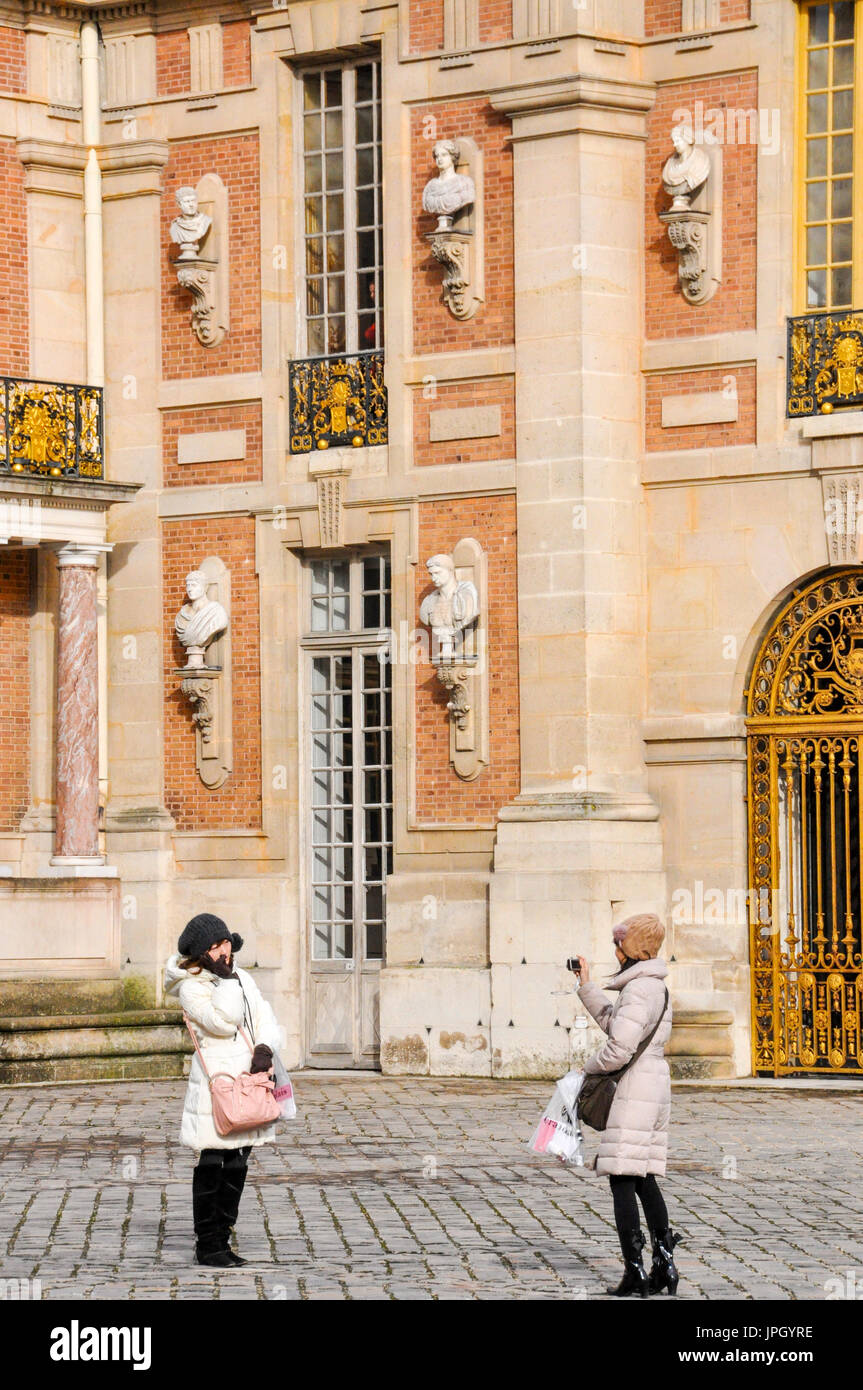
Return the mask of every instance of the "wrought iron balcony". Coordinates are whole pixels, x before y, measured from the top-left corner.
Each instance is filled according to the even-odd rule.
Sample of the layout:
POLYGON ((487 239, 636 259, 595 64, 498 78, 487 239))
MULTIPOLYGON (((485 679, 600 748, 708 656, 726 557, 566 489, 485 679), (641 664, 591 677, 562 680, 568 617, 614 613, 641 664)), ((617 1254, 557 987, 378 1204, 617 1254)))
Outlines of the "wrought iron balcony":
POLYGON ((289 377, 290 448, 291 454, 302 454, 331 447, 387 444, 387 394, 384 382, 384 355, 382 350, 307 359, 291 362, 289 377))
POLYGON ((863 407, 863 311, 844 310, 830 313, 811 314, 787 319, 787 416, 796 417, 832 412, 835 407, 863 407))
POLYGON ((103 479, 104 471, 103 416, 103 391, 97 387, 0 377, 0 473, 69 478, 103 479))

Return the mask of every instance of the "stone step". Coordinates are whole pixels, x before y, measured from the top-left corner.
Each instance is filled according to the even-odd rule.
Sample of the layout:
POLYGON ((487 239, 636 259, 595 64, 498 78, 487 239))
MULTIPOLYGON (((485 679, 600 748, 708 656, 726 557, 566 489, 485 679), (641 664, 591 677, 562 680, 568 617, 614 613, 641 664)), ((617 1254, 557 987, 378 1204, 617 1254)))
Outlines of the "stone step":
POLYGON ((698 1080, 714 1078, 732 1078, 736 1075, 732 1058, 727 1056, 691 1055, 680 1054, 668 1056, 669 1071, 673 1080, 698 1080))
POLYGON ((181 1012, 175 1009, 134 1010, 86 1014, 71 1013, 56 1015, 46 1015, 0 1016, 0 1033, 60 1029, 103 1028, 126 1028, 165 1024, 174 1024, 182 1027, 185 1034, 181 1012))
POLYGON ((49 1083, 100 1081, 181 1079, 187 1072, 184 1056, 177 1053, 144 1053, 133 1055, 71 1057, 0 1060, 0 1086, 22 1086, 49 1083))
POLYGON ((136 1026, 98 1026, 22 1029, 0 1032, 0 1062, 91 1057, 127 1057, 145 1054, 176 1054, 181 1056, 193 1048, 185 1026, 140 1024, 136 1026))
POLYGON ((0 1016, 20 1017, 102 1013, 122 1011, 124 1005, 124 984, 120 978, 98 979, 15 978, 0 980, 0 1016))

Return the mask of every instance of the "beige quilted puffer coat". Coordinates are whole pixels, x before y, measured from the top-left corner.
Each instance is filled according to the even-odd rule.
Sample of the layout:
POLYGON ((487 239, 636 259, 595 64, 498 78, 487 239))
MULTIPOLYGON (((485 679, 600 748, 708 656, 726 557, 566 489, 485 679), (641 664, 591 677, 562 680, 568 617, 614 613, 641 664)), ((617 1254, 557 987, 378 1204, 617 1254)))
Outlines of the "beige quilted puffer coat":
POLYGON ((661 958, 641 960, 614 976, 603 988, 619 992, 613 1005, 607 1000, 601 987, 589 980, 577 991, 584 1005, 609 1038, 584 1065, 585 1074, 612 1072, 625 1065, 664 1011, 664 1015, 649 1046, 619 1081, 606 1128, 600 1135, 600 1144, 595 1166, 597 1174, 662 1175, 666 1172, 667 1134, 670 1112, 670 1077, 663 1051, 672 1031, 672 1012, 670 998, 666 1008, 664 991, 668 967, 661 958))

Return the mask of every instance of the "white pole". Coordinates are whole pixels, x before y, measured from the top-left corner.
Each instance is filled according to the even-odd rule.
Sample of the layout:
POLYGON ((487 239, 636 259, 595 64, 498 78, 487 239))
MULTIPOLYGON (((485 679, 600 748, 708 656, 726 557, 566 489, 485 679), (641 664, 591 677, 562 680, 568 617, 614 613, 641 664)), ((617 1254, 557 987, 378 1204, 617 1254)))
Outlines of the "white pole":
POLYGON ((96 148, 101 142, 101 116, 98 26, 93 20, 86 20, 81 27, 82 123, 84 144, 88 152, 84 175, 85 291, 87 355, 87 381, 89 385, 104 386, 104 313, 101 172, 96 148))

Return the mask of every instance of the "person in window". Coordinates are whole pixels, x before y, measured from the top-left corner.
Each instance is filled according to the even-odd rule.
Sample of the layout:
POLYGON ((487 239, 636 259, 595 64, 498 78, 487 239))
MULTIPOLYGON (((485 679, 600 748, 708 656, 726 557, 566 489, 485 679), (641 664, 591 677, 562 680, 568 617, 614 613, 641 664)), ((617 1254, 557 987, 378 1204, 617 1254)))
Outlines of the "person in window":
MULTIPOLYGON (((210 1078, 220 1072, 235 1077, 242 1072, 269 1071, 275 1050, 283 1044, 282 1030, 251 976, 236 966, 235 957, 243 945, 242 937, 229 931, 223 919, 212 914, 201 913, 189 920, 178 941, 178 952, 166 963, 165 991, 178 998, 195 1031, 210 1078), (254 1046, 251 1053, 241 1028, 254 1046)), ((192 1059, 179 1140, 198 1154, 192 1189, 197 1263, 224 1268, 247 1263, 230 1248, 230 1232, 236 1222, 251 1149, 274 1140, 274 1125, 222 1137, 214 1126, 210 1088, 196 1052, 192 1059)))
MULTIPOLYGON (((373 311, 368 323, 362 329, 362 346, 369 351, 377 346, 377 331, 376 318, 373 311)), ((376 301, 376 290, 374 277, 370 276, 366 283, 366 292, 367 306, 374 310, 376 301)), ((367 315, 363 314, 361 318, 366 319, 367 315)))
POLYGON ((672 1008, 664 983, 669 966, 657 956, 666 932, 655 914, 640 914, 627 918, 613 929, 614 949, 620 968, 605 987, 618 993, 613 1006, 590 977, 586 958, 579 957, 581 983, 578 993, 583 1004, 608 1036, 606 1042, 583 1066, 586 1075, 614 1072, 627 1065, 643 1039, 656 1029, 648 1046, 620 1079, 600 1142, 595 1172, 609 1175, 617 1229, 626 1271, 618 1287, 607 1289, 613 1296, 667 1292, 676 1293, 679 1275, 674 1262, 674 1248, 681 1238, 670 1229, 667 1208, 656 1179, 666 1172, 667 1136, 670 1113, 670 1076, 663 1052, 671 1034, 672 1008), (652 1239, 653 1262, 649 1277, 645 1272, 641 1253, 645 1243, 640 1224, 636 1195, 640 1199, 652 1239))

